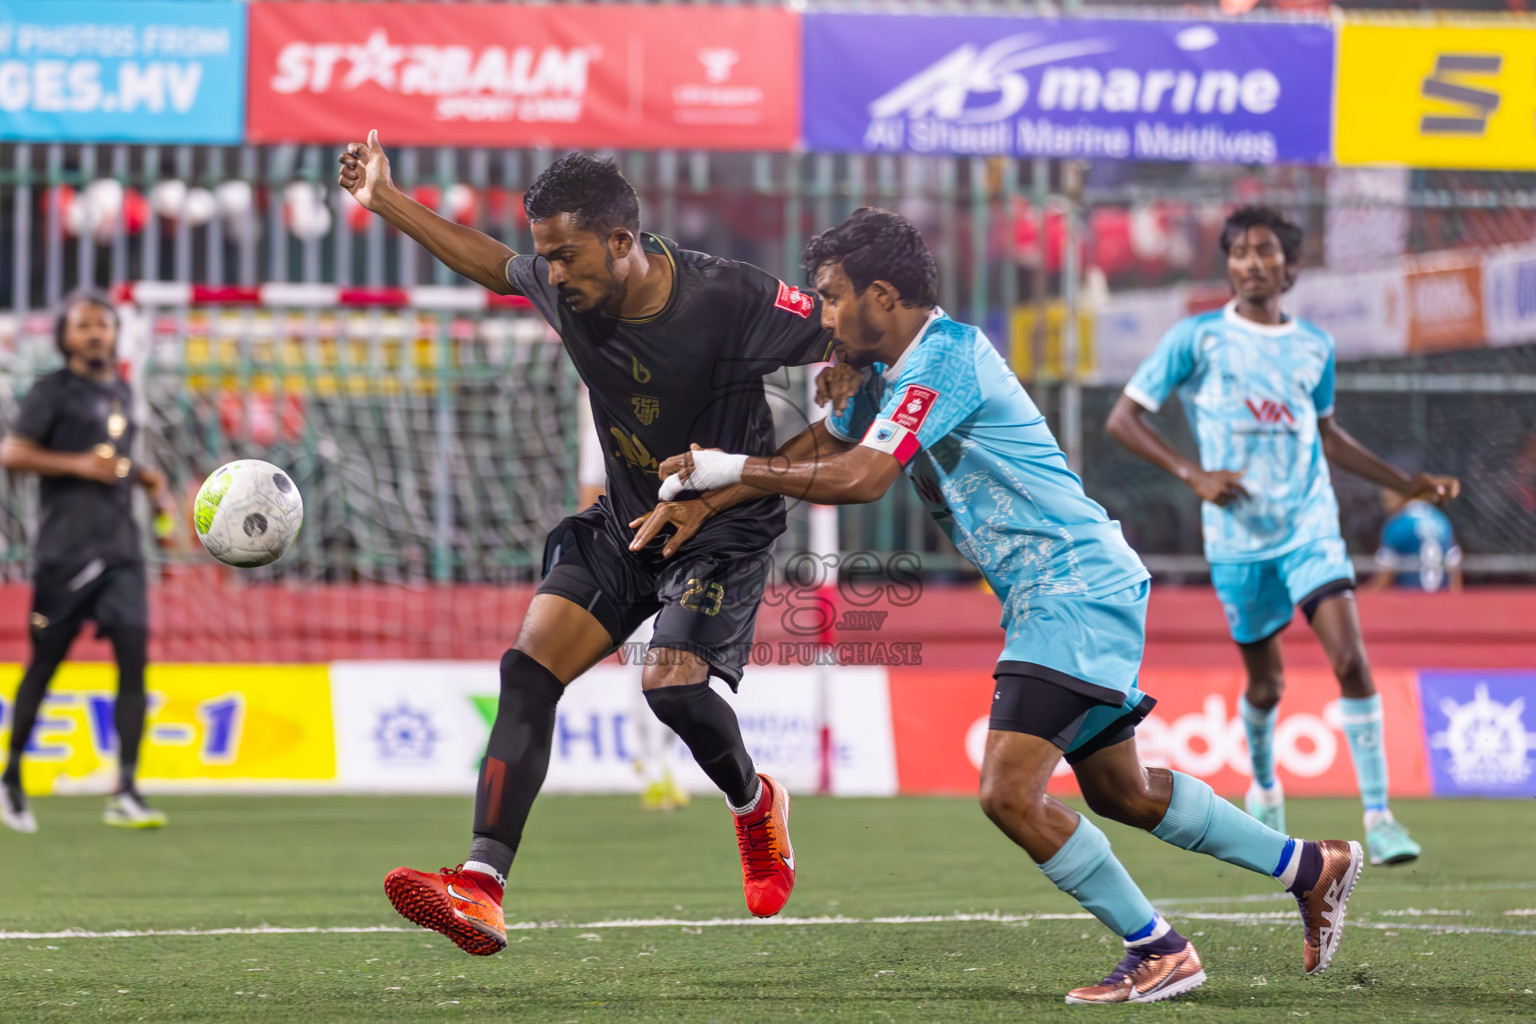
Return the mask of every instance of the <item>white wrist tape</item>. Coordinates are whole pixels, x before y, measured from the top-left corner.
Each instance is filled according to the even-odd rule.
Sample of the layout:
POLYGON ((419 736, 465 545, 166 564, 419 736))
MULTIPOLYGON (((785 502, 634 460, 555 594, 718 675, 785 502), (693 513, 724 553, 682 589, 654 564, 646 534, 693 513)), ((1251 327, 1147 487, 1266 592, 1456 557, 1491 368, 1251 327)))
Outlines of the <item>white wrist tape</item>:
POLYGON ((683 490, 702 492, 713 490, 740 482, 744 464, 748 456, 714 451, 697 451, 691 453, 693 465, 692 471, 686 480, 680 480, 677 474, 670 475, 662 484, 659 494, 660 501, 671 501, 683 490))

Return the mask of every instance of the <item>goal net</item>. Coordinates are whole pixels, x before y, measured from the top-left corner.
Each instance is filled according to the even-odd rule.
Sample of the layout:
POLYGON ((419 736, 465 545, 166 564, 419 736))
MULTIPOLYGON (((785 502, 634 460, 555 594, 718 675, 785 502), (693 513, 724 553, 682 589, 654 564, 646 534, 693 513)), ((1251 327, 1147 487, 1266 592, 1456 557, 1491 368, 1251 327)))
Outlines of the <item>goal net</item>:
MULTIPOLYGON (((173 546, 151 551, 153 657, 181 661, 269 661, 368 658, 497 657, 512 641, 534 580, 548 527, 570 511, 576 497, 576 377, 542 319, 475 288, 358 289, 305 285, 209 290, 185 285, 149 284, 123 289, 124 332, 119 349, 134 388, 144 458, 166 471, 182 514, 173 546), (212 562, 191 532, 190 500, 209 472, 239 457, 264 459, 288 470, 304 496, 305 522, 289 554, 271 567, 240 571, 212 562)), ((46 319, 12 321, 0 371, 0 416, 9 421, 35 377, 58 364, 46 319)), ((24 590, 36 515, 35 477, 0 473, 0 508, 5 538, 3 569, 13 591, 24 590)))

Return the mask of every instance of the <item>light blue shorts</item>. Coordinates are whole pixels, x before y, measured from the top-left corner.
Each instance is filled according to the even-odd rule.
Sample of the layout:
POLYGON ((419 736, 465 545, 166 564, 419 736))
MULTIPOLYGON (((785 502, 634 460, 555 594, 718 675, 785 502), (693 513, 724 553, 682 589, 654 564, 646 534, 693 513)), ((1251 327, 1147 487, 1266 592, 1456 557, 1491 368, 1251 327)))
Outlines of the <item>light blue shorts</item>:
POLYGON ((1006 641, 998 669, 1045 678, 1101 701, 1119 706, 1131 693, 1139 673, 1144 647, 1149 581, 1142 580, 1100 598, 1064 595, 1033 596, 1005 623, 1006 641))
POLYGON ((1232 638, 1238 643, 1245 644, 1265 639, 1288 626, 1298 605, 1302 605, 1309 617, 1313 609, 1307 606, 1317 599, 1353 587, 1356 578, 1342 539, 1334 537, 1310 542, 1275 558, 1245 563, 1211 563, 1212 582, 1225 613, 1232 638))

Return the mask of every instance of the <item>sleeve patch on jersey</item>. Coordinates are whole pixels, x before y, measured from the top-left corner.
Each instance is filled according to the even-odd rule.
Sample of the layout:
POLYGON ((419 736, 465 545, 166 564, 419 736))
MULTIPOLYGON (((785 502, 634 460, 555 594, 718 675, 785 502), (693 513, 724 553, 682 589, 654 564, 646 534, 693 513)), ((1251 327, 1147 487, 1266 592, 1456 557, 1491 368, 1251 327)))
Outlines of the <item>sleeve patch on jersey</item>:
POLYGON ((775 307, 797 315, 804 319, 808 319, 814 309, 814 300, 812 296, 780 281, 775 307))
POLYGON ((873 422, 863 438, 861 445, 894 456, 903 467, 916 454, 920 447, 916 433, 891 420, 878 419, 873 422))
POLYGON ((914 433, 918 431, 939 395, 937 391, 918 385, 909 385, 895 408, 892 418, 896 424, 914 433))

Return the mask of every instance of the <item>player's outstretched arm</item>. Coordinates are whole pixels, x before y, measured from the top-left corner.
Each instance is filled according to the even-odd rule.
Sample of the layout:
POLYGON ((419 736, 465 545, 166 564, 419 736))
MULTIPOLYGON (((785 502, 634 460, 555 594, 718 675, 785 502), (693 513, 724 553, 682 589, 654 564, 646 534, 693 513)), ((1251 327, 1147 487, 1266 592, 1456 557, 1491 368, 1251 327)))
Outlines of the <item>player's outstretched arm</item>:
POLYGON ((499 294, 517 294, 505 275, 506 263, 516 254, 503 243, 480 231, 445 219, 400 191, 391 180, 387 156, 379 143, 377 130, 372 130, 365 143, 352 143, 338 158, 340 169, 338 180, 363 206, 422 245, 438 260, 455 272, 499 294))
POLYGON ((119 473, 120 458, 114 455, 104 455, 96 451, 70 452, 48 449, 15 437, 6 437, 0 444, 0 465, 9 470, 36 473, 47 476, 72 476, 108 484, 116 484, 122 477, 119 473))
POLYGON ((1146 410, 1127 394, 1121 394, 1112 409, 1106 424, 1106 431, 1135 454, 1177 476, 1191 487, 1202 500, 1221 506, 1250 496, 1240 481, 1241 471, 1206 471, 1199 464, 1178 453, 1146 418, 1146 410))
POLYGON ((1421 473, 1411 476, 1374 454, 1336 423, 1332 415, 1318 418, 1318 428, 1325 455, 1330 463, 1412 500, 1425 500, 1440 506, 1459 496, 1460 484, 1458 478, 1421 473))
POLYGON ((860 445, 812 459, 793 461, 784 456, 750 457, 697 448, 665 460, 658 471, 665 481, 662 494, 666 495, 669 485, 711 489, 741 482, 770 492, 826 505, 869 503, 882 497, 900 474, 901 464, 894 456, 860 445), (676 484, 668 478, 677 475, 676 484))
MULTIPOLYGON (((744 483, 738 483, 708 491, 699 498, 687 501, 661 501, 651 512, 632 521, 629 525, 637 530, 629 549, 638 551, 651 541, 664 527, 673 526, 676 531, 663 547, 663 557, 670 557, 710 519, 729 508, 744 502, 767 496, 775 492, 744 483)), ((827 433, 824 421, 819 421, 784 443, 774 455, 794 461, 814 458, 820 453, 828 454, 845 450, 850 445, 827 433)))

